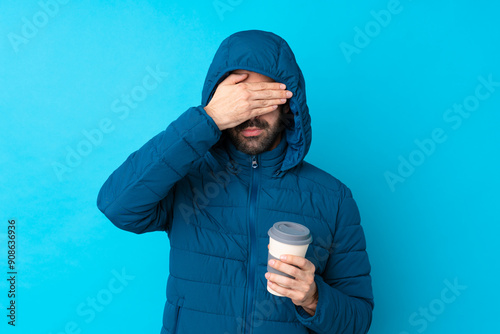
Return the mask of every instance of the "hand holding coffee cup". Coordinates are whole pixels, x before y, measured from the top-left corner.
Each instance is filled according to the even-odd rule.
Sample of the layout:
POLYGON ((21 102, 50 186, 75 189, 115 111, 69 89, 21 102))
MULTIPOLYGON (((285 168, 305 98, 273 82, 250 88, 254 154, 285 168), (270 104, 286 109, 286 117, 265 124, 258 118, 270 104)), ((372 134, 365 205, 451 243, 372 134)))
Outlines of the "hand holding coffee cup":
MULTIPOLYGON (((283 297, 285 296, 282 292, 286 292, 288 297, 299 300, 307 296, 310 292, 316 288, 314 281, 315 266, 308 260, 304 258, 309 245, 312 241, 312 237, 308 228, 300 224, 285 221, 275 223, 269 230, 268 234, 270 238, 268 257, 268 261, 266 277, 268 280, 267 290, 274 295, 283 297), (287 255, 286 259, 281 259, 281 255, 287 255), (274 260, 274 265, 269 263, 274 260)), ((313 294, 317 291, 313 291, 313 294)))

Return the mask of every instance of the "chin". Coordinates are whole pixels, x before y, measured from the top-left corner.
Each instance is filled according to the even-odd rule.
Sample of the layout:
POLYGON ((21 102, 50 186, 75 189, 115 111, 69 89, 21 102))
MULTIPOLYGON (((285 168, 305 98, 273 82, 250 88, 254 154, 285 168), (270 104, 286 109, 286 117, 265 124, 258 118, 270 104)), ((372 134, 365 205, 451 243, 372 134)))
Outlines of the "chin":
POLYGON ((266 129, 262 133, 257 136, 246 137, 240 132, 236 132, 232 131, 228 132, 229 138, 238 150, 250 155, 256 155, 266 151, 266 146, 270 147, 273 144, 269 142, 269 133, 266 129))

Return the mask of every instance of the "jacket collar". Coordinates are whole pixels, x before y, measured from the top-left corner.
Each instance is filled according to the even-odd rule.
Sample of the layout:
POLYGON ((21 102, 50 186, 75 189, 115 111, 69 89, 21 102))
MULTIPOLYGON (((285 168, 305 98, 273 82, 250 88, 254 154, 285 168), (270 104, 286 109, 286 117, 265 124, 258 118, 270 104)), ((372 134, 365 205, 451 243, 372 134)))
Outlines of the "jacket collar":
POLYGON ((271 177, 279 177, 284 174, 281 169, 286 153, 288 145, 283 132, 281 139, 278 145, 272 150, 263 152, 256 155, 247 154, 238 150, 230 140, 227 137, 223 145, 212 152, 213 157, 223 166, 226 165, 233 174, 239 174, 245 176, 249 176, 253 167, 252 158, 255 157, 257 164, 260 169, 262 174, 271 177))

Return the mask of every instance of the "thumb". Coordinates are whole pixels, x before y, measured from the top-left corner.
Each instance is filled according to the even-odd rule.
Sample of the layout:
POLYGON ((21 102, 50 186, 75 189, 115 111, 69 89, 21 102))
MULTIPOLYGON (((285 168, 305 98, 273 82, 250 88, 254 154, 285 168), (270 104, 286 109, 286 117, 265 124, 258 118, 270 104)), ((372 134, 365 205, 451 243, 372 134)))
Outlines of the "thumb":
POLYGON ((244 80, 248 77, 248 73, 242 73, 238 74, 235 73, 231 74, 225 79, 225 80, 220 83, 220 85, 233 85, 238 83, 244 80))

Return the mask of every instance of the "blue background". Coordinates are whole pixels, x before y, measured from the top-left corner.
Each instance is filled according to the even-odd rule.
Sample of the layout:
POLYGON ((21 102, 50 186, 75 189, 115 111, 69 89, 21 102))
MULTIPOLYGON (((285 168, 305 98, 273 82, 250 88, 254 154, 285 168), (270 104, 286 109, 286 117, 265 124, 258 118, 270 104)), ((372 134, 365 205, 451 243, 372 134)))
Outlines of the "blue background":
POLYGON ((481 99, 469 116, 445 120, 453 104, 473 103, 480 77, 500 81, 499 6, 493 1, 401 1, 396 11, 388 1, 220 1, 227 4, 224 12, 217 11, 213 1, 72 1, 43 9, 39 2, 5 0, 0 3, 0 191, 1 333, 70 333, 72 326, 84 333, 160 333, 168 270, 169 242, 166 233, 133 234, 116 229, 95 206, 98 191, 108 176, 131 154, 188 108, 200 104, 203 81, 215 51, 224 38, 239 30, 260 29, 275 32, 288 41, 304 73, 314 138, 306 160, 332 174, 351 188, 361 213, 372 270, 375 307, 371 333, 485 333, 497 329, 499 263, 497 245, 500 228, 499 214, 500 87, 478 88, 489 97, 481 99), (17 220, 17 327, 7 326, 6 235, 8 219, 17 220), (434 129, 442 129, 445 141, 436 144, 429 154, 420 153, 415 140, 428 141, 434 129), (417 166, 391 187, 386 172, 397 174, 401 159, 411 159, 417 166), (149 70, 158 68, 164 75, 154 90, 140 88, 149 70), (111 293, 109 287, 117 272, 125 272, 129 279, 111 293), (104 121, 109 128, 90 145, 84 132, 94 133, 104 121), (89 302, 98 296, 107 303, 91 317, 89 302), (125 95, 147 93, 132 107, 124 107, 125 95), (68 167, 67 157, 80 148, 85 152, 68 167), (447 282, 461 285, 457 295, 446 290, 447 282), (358 49, 350 55, 341 50, 348 44, 358 49), (397 12, 385 17, 379 12, 390 8, 397 12), (418 313, 430 308, 427 319, 418 313), (370 33, 363 39, 358 30, 370 33), (56 173, 55 166, 68 168, 56 173))

